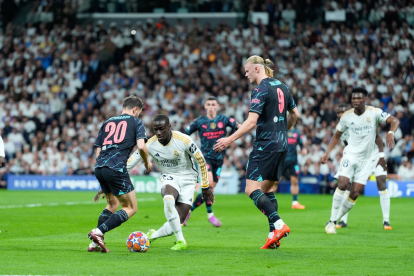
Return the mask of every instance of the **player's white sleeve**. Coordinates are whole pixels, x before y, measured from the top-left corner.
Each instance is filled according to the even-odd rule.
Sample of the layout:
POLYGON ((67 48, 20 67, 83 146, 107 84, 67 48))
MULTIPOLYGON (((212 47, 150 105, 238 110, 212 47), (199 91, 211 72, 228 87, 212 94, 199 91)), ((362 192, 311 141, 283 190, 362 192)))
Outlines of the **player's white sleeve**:
POLYGON ((384 111, 379 108, 375 108, 374 111, 378 119, 378 123, 384 122, 388 121, 387 120, 391 115, 388 113, 384 111))
POLYGON ((0 135, 0 155, 1 157, 5 157, 5 153, 4 144, 2 137, 0 135))
POLYGON ((199 165, 199 172, 201 176, 201 187, 204 188, 209 188, 208 173, 205 159, 201 151, 190 137, 190 144, 188 147, 186 144, 186 148, 185 151, 191 155, 197 162, 199 165))
POLYGON ((142 159, 141 155, 140 155, 138 150, 136 150, 129 158, 127 162, 127 171, 130 172, 142 159))
POLYGON ((342 116, 339 122, 336 127, 336 130, 343 133, 344 132, 348 129, 348 128, 345 122, 346 118, 345 120, 343 116, 342 116))

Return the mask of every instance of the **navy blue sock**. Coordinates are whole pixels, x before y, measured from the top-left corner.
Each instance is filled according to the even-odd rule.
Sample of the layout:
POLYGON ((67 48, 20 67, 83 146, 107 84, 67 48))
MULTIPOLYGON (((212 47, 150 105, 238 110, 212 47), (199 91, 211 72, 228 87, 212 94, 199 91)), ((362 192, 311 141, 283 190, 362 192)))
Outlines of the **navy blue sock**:
POLYGON ((201 205, 204 201, 202 197, 202 194, 199 194, 194 201, 192 207, 191 206, 191 211, 195 210, 195 209, 201 205))
POLYGON ((250 194, 250 197, 253 201, 256 206, 262 213, 268 217, 270 231, 273 231, 271 226, 270 225, 275 223, 276 221, 280 219, 280 217, 275 209, 273 204, 265 194, 259 189, 257 189, 250 194))
POLYGON ((293 201, 298 201, 298 195, 292 195, 293 201))
POLYGON ((212 206, 211 202, 206 200, 205 203, 207 209, 207 213, 212 213, 212 206))
POLYGON ((112 215, 103 223, 98 227, 98 228, 103 234, 119 226, 123 223, 127 221, 129 217, 125 210, 121 209, 120 209, 112 215))
MULTIPOLYGON (((267 197, 272 203, 277 213, 278 209, 278 203, 274 193, 272 192, 268 193, 265 193, 265 194, 267 197)), ((274 224, 269 221, 269 223, 270 231, 276 230, 275 229, 274 224)))
POLYGON ((98 220, 98 224, 97 227, 98 227, 104 223, 113 213, 108 210, 109 209, 104 209, 100 215, 98 220))

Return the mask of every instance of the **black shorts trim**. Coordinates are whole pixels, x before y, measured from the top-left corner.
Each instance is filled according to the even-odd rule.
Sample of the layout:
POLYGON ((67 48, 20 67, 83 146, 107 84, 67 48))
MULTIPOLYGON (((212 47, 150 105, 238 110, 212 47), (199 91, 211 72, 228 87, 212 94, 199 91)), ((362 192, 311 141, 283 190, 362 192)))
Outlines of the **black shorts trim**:
POLYGON ((207 170, 212 172, 213 176, 213 181, 217 183, 220 178, 221 172, 221 168, 223 164, 223 159, 213 159, 205 158, 207 166, 207 170))
POLYGON ((101 167, 95 169, 95 175, 99 182, 102 190, 104 194, 111 193, 116 196, 119 195, 126 194, 134 190, 134 187, 131 181, 128 173, 123 173, 115 171, 107 167, 101 167))
POLYGON ((287 156, 287 152, 268 152, 260 151, 254 148, 250 154, 249 159, 246 170, 246 179, 250 180, 259 181, 269 180, 272 181, 279 181, 281 177, 283 164, 287 156))

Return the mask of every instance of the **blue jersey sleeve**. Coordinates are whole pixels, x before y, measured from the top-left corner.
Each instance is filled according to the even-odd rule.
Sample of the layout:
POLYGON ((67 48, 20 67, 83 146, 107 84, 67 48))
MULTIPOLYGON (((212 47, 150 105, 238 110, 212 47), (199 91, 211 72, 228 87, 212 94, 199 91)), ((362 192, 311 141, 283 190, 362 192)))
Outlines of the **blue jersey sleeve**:
POLYGON ((147 141, 147 138, 144 124, 143 123, 140 119, 136 119, 135 121, 136 127, 136 140, 143 139, 146 141, 147 141))
POLYGON ((296 106, 296 104, 290 92, 288 94, 287 109, 290 110, 294 109, 296 106))
POLYGON ((297 130, 298 138, 298 143, 301 149, 303 148, 303 142, 301 133, 298 131, 297 130))
POLYGON ((187 135, 191 135, 193 133, 198 130, 198 126, 197 119, 195 119, 192 123, 185 128, 185 131, 187 135))
POLYGON ((103 130, 104 124, 103 124, 100 129, 98 135, 94 144, 95 147, 97 147, 101 148, 103 145, 103 135, 104 131, 103 130))
POLYGON ((254 112, 260 114, 262 114, 262 112, 264 108, 268 94, 268 92, 267 87, 263 86, 259 87, 257 87, 253 90, 251 98, 251 106, 249 112, 254 112))
POLYGON ((237 123, 235 119, 230 117, 227 117, 227 126, 231 127, 232 128, 232 132, 235 132, 237 129, 237 123))

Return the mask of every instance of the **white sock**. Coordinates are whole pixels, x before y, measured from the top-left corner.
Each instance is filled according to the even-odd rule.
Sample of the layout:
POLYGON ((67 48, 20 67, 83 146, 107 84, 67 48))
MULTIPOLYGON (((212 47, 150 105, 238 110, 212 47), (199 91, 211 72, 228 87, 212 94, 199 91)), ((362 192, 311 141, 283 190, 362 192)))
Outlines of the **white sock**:
POLYGON ((170 226, 178 241, 182 241, 186 242, 183 236, 181 224, 179 215, 175 207, 175 200, 173 196, 171 195, 167 195, 163 197, 164 203, 164 209, 165 215, 170 226))
POLYGON ((348 197, 343 203, 340 209, 337 219, 334 221, 336 221, 341 217, 350 211, 355 204, 355 201, 348 197))
POLYGON ((213 212, 211 213, 207 213, 208 219, 212 217, 213 215, 214 217, 214 213, 213 212))
POLYGON ((97 228, 95 229, 94 230, 95 234, 101 235, 105 235, 99 230, 101 229, 97 228))
POLYGON ((282 219, 278 219, 280 220, 277 220, 274 224, 276 230, 278 230, 282 229, 282 228, 285 224, 282 219))
MULTIPOLYGON (((350 213, 346 213, 345 216, 344 214, 340 220, 346 224, 347 224, 348 214, 350 213)), ((348 196, 349 198, 350 191, 346 190, 344 194, 344 201, 347 200, 348 196)))
POLYGON ((292 205, 295 205, 299 203, 298 201, 292 201, 292 205))
POLYGON ((385 221, 389 222, 390 212, 390 196, 387 189, 383 190, 385 191, 379 191, 380 196, 380 200, 383 216, 383 220, 385 223, 385 221))
POLYGON ((162 227, 152 234, 151 238, 154 239, 156 239, 162 237, 169 236, 173 234, 173 230, 172 230, 170 225, 168 221, 162 226, 162 227))
POLYGON ((341 206, 343 202, 345 191, 343 191, 338 188, 336 188, 335 192, 334 192, 332 205, 330 221, 335 222, 333 221, 337 221, 338 217, 338 213, 341 206))

